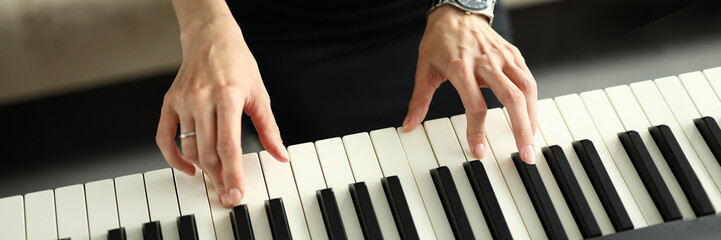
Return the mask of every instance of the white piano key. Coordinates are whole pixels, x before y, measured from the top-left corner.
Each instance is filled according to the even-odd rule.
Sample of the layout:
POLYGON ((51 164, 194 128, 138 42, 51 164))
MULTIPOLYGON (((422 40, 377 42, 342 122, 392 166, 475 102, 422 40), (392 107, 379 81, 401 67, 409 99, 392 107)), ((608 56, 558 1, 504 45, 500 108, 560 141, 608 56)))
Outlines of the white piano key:
POLYGON ((175 185, 174 181, 173 172, 170 168, 167 168, 144 173, 144 178, 150 216, 150 221, 159 221, 161 225, 163 239, 167 239, 174 240, 179 239, 179 235, 177 225, 177 219, 180 215, 175 185))
POLYGON ((315 142, 315 145, 325 180, 327 186, 333 189, 348 239, 353 239, 358 240, 363 239, 363 234, 348 186, 350 184, 355 182, 344 148, 341 138, 331 138, 322 140, 315 142))
POLYGON ((466 213, 475 237, 483 239, 491 239, 490 231, 484 217, 465 172, 463 165, 466 160, 450 122, 449 118, 442 118, 425 121, 424 126, 433 150, 440 166, 444 166, 448 167, 454 180, 466 213))
POLYGON ((643 216, 636 201, 632 195, 614 160, 606 147, 593 122, 586 110, 579 96, 575 94, 555 98, 555 102, 574 140, 577 141, 587 139, 593 142, 604 167, 619 197, 635 228, 642 228, 647 226, 647 223, 643 216))
POLYGON ((626 130, 634 130, 638 132, 653 159, 655 164, 681 212, 684 219, 692 218, 695 216, 677 180, 676 180, 667 163, 660 152, 648 129, 651 125, 630 89, 626 84, 619 86, 606 88, 605 92, 613 105, 626 130))
POLYGON ((193 214, 195 217, 196 225, 199 239, 202 240, 215 239, 215 232, 210 211, 209 201, 207 195, 204 179, 203 172, 197 169, 195 176, 190 176, 174 168, 174 176, 181 215, 188 215, 193 214))
POLYGON ((55 190, 55 201, 57 220, 57 229, 59 238, 85 239, 89 239, 89 231, 86 207, 86 200, 84 186, 79 184, 59 188, 55 190))
MULTIPOLYGON (((247 204, 252 226, 253 232, 256 239, 271 239, 272 237, 269 223, 265 209, 265 201, 268 200, 268 194, 263 174, 258 155, 255 153, 250 154, 245 154, 243 157, 243 163, 246 180, 246 195, 242 201, 243 204, 247 204)), ((224 217, 229 218, 228 213, 224 217)), ((217 239, 226 239, 220 237, 217 239)))
MULTIPOLYGON (((489 142, 490 148, 494 153, 498 164, 502 172, 507 185, 513 197, 515 203, 520 213, 527 230, 532 239, 545 239, 546 235, 538 216, 517 170, 511 157, 511 153, 518 152, 513 134, 507 122, 502 109, 489 109, 486 118, 486 124, 487 138, 489 142)), ((536 154, 537 158, 541 155, 536 154)))
POLYGON ((115 178, 115 188, 120 226, 125 228, 127 237, 129 239, 143 239, 142 230, 142 224, 149 222, 150 220, 146 195, 145 190, 145 185, 142 174, 134 174, 115 178))
POLYGON ((310 239, 310 235, 302 207, 301 202, 291 168, 290 163, 281 163, 274 158, 266 151, 259 152, 259 154, 269 196, 270 199, 277 198, 282 198, 288 220, 289 226, 293 239, 310 239))
POLYGON ((552 99, 545 99, 538 102, 539 120, 539 127, 545 139, 548 146, 559 145, 563 150, 579 185, 603 234, 606 235, 615 232, 612 224, 582 165, 575 152, 572 145, 573 140, 555 104, 552 99))
POLYGON ((3 216, 0 219, 0 239, 26 239, 25 232, 25 216, 24 218, 25 210, 23 196, 12 196, 0 199, 0 216, 3 216))
POLYGON ((383 128, 385 129, 375 130, 370 132, 370 136, 379 161, 380 165, 385 177, 396 176, 400 179, 401 185, 417 231, 421 239, 436 239, 432 226, 422 200, 414 177, 396 131, 394 128, 383 128))
MULTIPOLYGON (((482 161, 488 177, 510 231, 514 239, 528 239, 530 238, 524 224, 521 216, 514 202, 510 191, 507 186, 492 150, 487 147, 486 154, 482 161)), ((461 114, 450 118, 454 129, 462 148, 468 162, 476 159, 473 155, 468 145, 466 132, 467 128, 467 120, 465 115, 461 114)))
MULTIPOLYGON (((715 158, 706 144, 692 120, 701 117, 686 93, 683 87, 676 76, 672 76, 655 80, 655 82, 647 81, 632 84, 631 87, 636 95, 639 102, 642 106, 653 126, 664 124, 668 125, 672 131, 706 193, 717 212, 721 211, 721 194, 705 165, 718 166, 715 158), (658 104, 664 102, 665 98, 667 104, 658 104), (658 89, 654 88, 658 85, 658 89)), ((720 184, 721 182, 721 176, 716 176, 720 184)), ((718 168, 717 174, 721 174, 721 168, 718 168)))
POLYGON ((437 194, 434 183, 429 172, 430 169, 438 168, 438 164, 423 127, 419 127, 405 134, 401 128, 396 129, 409 162, 410 167, 416 180, 417 185, 435 233, 438 239, 452 239, 454 236, 451 228, 444 211, 443 206, 437 194))
MULTIPOLYGON (((212 217, 215 229, 215 233, 216 239, 234 239, 234 235, 230 218, 229 216, 231 209, 226 209, 220 202, 213 184, 208 176, 204 175, 205 184, 212 217)), ((246 187, 250 186, 250 182, 246 177, 246 187)), ((246 188, 246 195, 244 201, 248 194, 246 188)))
POLYGON ((401 238, 398 232, 388 203, 381 182, 383 175, 371 142, 368 133, 357 133, 359 134, 347 135, 342 138, 344 144, 351 168, 357 182, 365 182, 367 186, 376 215, 383 235, 385 239, 397 239, 401 238))
POLYGON ((29 193, 24 196, 25 204, 26 234, 27 240, 38 240, 57 239, 58 235, 56 221, 56 215, 54 194, 53 190, 45 190, 43 191, 29 193))
POLYGON ((648 225, 654 225, 664 222, 650 195, 637 172, 618 137, 617 134, 626 131, 603 90, 585 92, 580 94, 581 98, 606 146, 615 162, 628 187, 637 203, 648 225))
MULTIPOLYGON (((713 68, 705 70, 703 72, 707 79, 709 83, 713 88, 718 98, 721 99, 721 67, 715 67, 717 68, 713 68)), ((721 120, 717 119, 717 121, 721 121, 721 120)))
POLYGON ((90 237, 92 240, 107 239, 108 230, 112 229, 119 228, 119 221, 115 195, 115 187, 112 179, 96 181, 85 184, 86 199, 90 237))
POLYGON ((317 155, 315 151, 315 146, 311 143, 305 143, 288 147, 290 161, 295 178, 299 194, 312 240, 313 239, 328 239, 328 235, 325 228, 324 221, 316 194, 317 190, 325 189, 326 185, 317 155))

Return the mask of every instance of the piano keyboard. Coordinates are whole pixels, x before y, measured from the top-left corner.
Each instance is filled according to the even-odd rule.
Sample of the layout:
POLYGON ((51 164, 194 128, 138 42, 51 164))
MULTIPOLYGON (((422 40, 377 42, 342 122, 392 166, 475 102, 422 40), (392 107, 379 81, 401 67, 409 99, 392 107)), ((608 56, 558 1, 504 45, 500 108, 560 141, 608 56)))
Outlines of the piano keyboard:
POLYGON ((231 209, 223 209, 207 178, 200 172, 192 177, 169 168, 0 199, 0 239, 387 239, 581 239, 601 236, 623 240, 622 234, 657 225, 672 224, 669 229, 680 229, 675 225, 705 216, 718 216, 721 207, 721 67, 554 98, 539 100, 539 130, 535 137, 537 164, 531 165, 520 162, 507 116, 503 109, 488 109, 486 122, 487 138, 490 149, 484 159, 474 159, 466 142, 466 120, 464 115, 426 121, 422 127, 408 133, 394 127, 290 146, 290 163, 280 163, 266 152, 244 154, 243 159, 247 189, 242 205, 231 209))

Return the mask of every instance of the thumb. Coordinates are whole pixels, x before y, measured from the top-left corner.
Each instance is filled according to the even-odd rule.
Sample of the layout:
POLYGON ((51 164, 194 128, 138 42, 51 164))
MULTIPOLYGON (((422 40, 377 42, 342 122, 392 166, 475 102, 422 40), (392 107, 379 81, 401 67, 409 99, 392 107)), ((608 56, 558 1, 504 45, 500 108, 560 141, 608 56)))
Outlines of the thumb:
POLYGON ((276 159, 282 162, 287 162, 289 159, 287 151, 283 144, 278 126, 273 115, 270 104, 270 99, 266 90, 263 87, 261 92, 256 95, 246 108, 246 112, 250 117, 258 133, 260 142, 267 151, 276 159))
POLYGON ((424 120, 434 93, 442 81, 437 80, 429 66, 419 63, 416 71, 415 80, 415 85, 411 99, 409 103, 409 108, 403 123, 402 128, 404 132, 408 132, 414 129, 424 120))

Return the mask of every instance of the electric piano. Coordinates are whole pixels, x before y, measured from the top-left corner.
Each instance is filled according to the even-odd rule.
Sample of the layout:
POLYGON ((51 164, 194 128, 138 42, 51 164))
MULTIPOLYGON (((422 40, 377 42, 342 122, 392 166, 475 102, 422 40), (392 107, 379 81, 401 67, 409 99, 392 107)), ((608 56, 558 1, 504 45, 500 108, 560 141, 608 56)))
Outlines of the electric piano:
POLYGON ((405 134, 398 128, 388 128, 289 146, 290 163, 280 163, 266 152, 244 154, 243 159, 247 187, 243 204, 232 209, 223 209, 207 178, 200 171, 193 177, 171 169, 163 169, 0 199, 0 239, 14 240, 55 239, 452 239, 714 239, 721 238, 721 98, 721 67, 553 98, 539 100, 539 127, 535 137, 537 164, 526 164, 520 161, 506 113, 500 108, 487 110, 486 125, 489 150, 483 160, 473 158, 466 141, 466 121, 463 115, 425 121, 422 127, 405 134))

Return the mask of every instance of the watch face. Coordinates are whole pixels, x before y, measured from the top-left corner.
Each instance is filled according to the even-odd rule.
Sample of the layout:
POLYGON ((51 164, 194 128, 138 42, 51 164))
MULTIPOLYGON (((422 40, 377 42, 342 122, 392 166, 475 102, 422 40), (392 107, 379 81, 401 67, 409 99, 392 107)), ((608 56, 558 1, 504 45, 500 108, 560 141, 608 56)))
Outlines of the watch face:
POLYGON ((463 6, 469 8, 473 10, 482 10, 487 8, 488 7, 487 0, 457 0, 458 3, 463 6))

